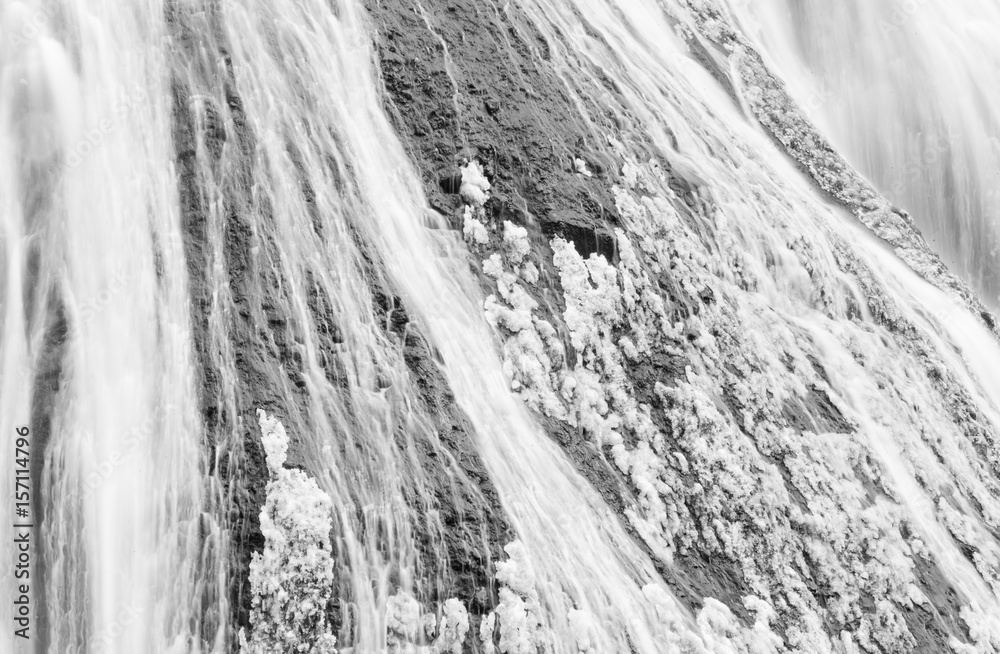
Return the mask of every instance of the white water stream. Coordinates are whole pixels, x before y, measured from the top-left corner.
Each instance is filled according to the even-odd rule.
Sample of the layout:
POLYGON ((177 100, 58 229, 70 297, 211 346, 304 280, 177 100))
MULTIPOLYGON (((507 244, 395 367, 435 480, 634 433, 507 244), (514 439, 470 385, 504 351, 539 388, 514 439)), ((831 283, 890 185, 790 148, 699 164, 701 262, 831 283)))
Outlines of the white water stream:
MULTIPOLYGON (((219 530, 202 514, 206 484, 190 336, 186 272, 182 249, 170 129, 170 101, 164 25, 153 7, 107 3, 6 1, 0 7, 2 18, 0 93, 0 231, 2 350, 0 354, 0 423, 3 435, 4 523, 16 522, 8 492, 13 492, 14 426, 30 424, 32 466, 46 473, 34 479, 32 593, 35 612, 30 645, 53 651, 187 651, 192 643, 216 641, 223 629, 219 530), (65 349, 46 346, 64 333, 65 349)), ((14 652, 11 606, 3 602, 0 651, 14 652)), ((11 567, 5 564, 0 576, 9 593, 14 587, 11 567)), ((0 547, 5 563, 14 559, 10 537, 0 547)))

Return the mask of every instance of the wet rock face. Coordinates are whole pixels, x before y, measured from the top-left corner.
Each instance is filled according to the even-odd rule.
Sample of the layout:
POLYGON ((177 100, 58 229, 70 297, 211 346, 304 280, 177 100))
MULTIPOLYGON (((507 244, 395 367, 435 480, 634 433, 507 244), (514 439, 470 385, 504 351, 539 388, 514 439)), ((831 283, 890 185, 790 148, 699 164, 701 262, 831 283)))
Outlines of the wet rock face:
MULTIPOLYGON (((314 429, 311 395, 304 375, 302 349, 289 308, 289 281, 272 262, 281 256, 253 220, 272 220, 267 207, 254 206, 249 193, 255 173, 254 149, 257 138, 244 111, 221 30, 208 35, 193 33, 181 13, 168 15, 177 37, 179 60, 197 69, 205 47, 218 48, 207 59, 226 62, 220 79, 192 82, 183 65, 176 70, 173 86, 173 127, 195 351, 200 372, 200 399, 210 473, 220 486, 212 510, 228 528, 230 556, 229 569, 233 632, 249 625, 251 599, 248 578, 251 554, 264 546, 259 520, 268 475, 254 414, 261 408, 287 424, 291 439, 286 466, 313 470, 317 464, 299 436, 314 429), (220 193, 225 207, 220 239, 213 236, 213 216, 207 203, 203 169, 222 169, 220 193), (215 306, 221 293, 231 298, 231 310, 221 311, 215 306), (225 270, 221 289, 212 278, 213 268, 225 270), (225 105, 210 99, 222 95, 225 105)), ((495 601, 492 562, 503 557, 502 547, 514 537, 496 493, 473 446, 469 423, 460 409, 418 327, 385 281, 378 255, 361 244, 374 300, 373 317, 386 338, 399 345, 399 364, 408 370, 418 406, 406 410, 433 419, 416 430, 399 418, 397 447, 410 448, 430 488, 401 481, 413 520, 413 539, 421 550, 415 565, 414 595, 431 610, 449 597, 461 597, 478 625, 478 615, 490 611, 495 601), (440 530, 425 516, 429 508, 440 513, 440 530)), ((349 394, 348 374, 337 355, 343 348, 341 319, 319 285, 310 283, 306 303, 314 324, 320 358, 328 383, 349 394)), ((344 577, 328 610, 330 623, 349 632, 351 625, 349 585, 344 577)), ((343 576, 345 561, 335 560, 335 575, 343 576)), ((377 390, 386 390, 393 382, 380 379, 377 390)), ((323 224, 314 218, 314 228, 322 238, 323 224)), ((336 523, 332 537, 336 556, 338 539, 336 523)), ((332 438, 347 439, 338 431, 332 438)))
MULTIPOLYGON (((429 478, 439 482, 429 489, 433 496, 433 504, 440 510, 444 551, 439 551, 429 533, 421 533, 423 586, 419 599, 434 607, 450 597, 459 597, 468 603, 469 614, 477 620, 492 608, 494 598, 491 563, 502 559, 502 546, 516 537, 507 520, 496 491, 473 444, 472 426, 459 407, 426 339, 408 318, 406 310, 398 298, 385 298, 382 304, 389 331, 401 340, 403 357, 417 389, 417 394, 425 412, 435 417, 435 437, 456 463, 457 471, 472 483, 453 486, 445 480, 452 472, 434 444, 424 439, 416 441, 416 456, 429 478), (435 577, 442 574, 450 578, 447 587, 437 587, 435 577), (484 542, 490 545, 485 549, 481 546, 484 542)), ((414 489, 414 506, 420 505, 419 489, 414 489)))
MULTIPOLYGON (((479 160, 492 186, 492 196, 483 208, 491 221, 501 225, 505 220, 527 229, 532 262, 540 268, 538 283, 530 293, 542 308, 540 314, 561 332, 571 364, 577 359, 563 322, 564 296, 549 244, 555 236, 567 240, 585 258, 595 254, 617 264, 617 243, 613 231, 620 223, 610 190, 622 163, 580 119, 563 84, 545 64, 547 45, 513 6, 503 12, 485 9, 480 3, 425 3, 423 15, 405 0, 368 2, 386 91, 386 107, 418 167, 430 205, 460 230, 463 202, 458 192, 462 180, 457 168, 468 160, 479 160)), ((677 558, 672 566, 657 567, 680 600, 696 611, 706 596, 722 599, 739 617, 751 622, 740 598, 750 593, 738 565, 719 554, 690 553, 677 558)), ((548 434, 557 441, 610 505, 621 512, 636 493, 607 457, 579 429, 540 415, 548 434)), ((627 371, 638 397, 651 402, 656 382, 673 383, 683 372, 685 361, 661 352, 637 362, 627 371)), ((697 205, 696 190, 677 176, 670 180, 689 207, 697 205)), ((683 293, 666 275, 661 284, 673 300, 683 301, 683 293)), ((481 276, 484 294, 496 292, 492 281, 481 276)))
POLYGON ((565 226, 565 233, 594 230, 615 222, 614 204, 605 184, 587 183, 591 180, 607 180, 617 166, 573 108, 567 91, 551 70, 543 66, 548 46, 527 20, 518 20, 518 8, 468 2, 426 4, 422 13, 415 3, 394 0, 366 3, 373 25, 381 69, 389 103, 386 108, 417 163, 430 205, 446 216, 455 216, 459 164, 468 159, 478 158, 496 191, 489 209, 492 214, 520 225, 530 221, 529 216, 541 223, 530 227, 537 232, 544 224, 549 233, 564 233, 560 213, 573 221, 565 226), (593 178, 576 174, 575 159, 586 161, 593 178))
MULTIPOLYGON (((192 309, 192 331, 201 374, 200 395, 203 419, 213 458, 220 445, 229 450, 220 459, 220 468, 214 471, 228 487, 231 505, 225 518, 231 529, 231 567, 234 572, 230 588, 235 623, 240 626, 248 625, 250 606, 248 578, 251 553, 262 549, 264 542, 259 523, 259 507, 263 506, 268 473, 259 439, 254 435, 252 417, 257 403, 274 411, 274 403, 266 400, 277 395, 273 382, 283 356, 280 352, 268 352, 256 343, 250 319, 249 303, 252 298, 247 287, 252 277, 246 267, 252 245, 249 227, 234 210, 228 232, 229 279, 234 288, 236 301, 245 308, 234 316, 230 328, 235 345, 242 348, 238 368, 239 373, 238 394, 231 404, 223 395, 220 380, 221 370, 212 365, 209 320, 212 290, 208 275, 210 252, 207 209, 201 201, 202 193, 195 170, 195 126, 189 103, 192 91, 178 79, 174 85, 174 140, 177 153, 179 184, 192 309), (242 435, 233 440, 232 434, 242 435)), ((219 134, 210 140, 221 147, 219 134)), ((234 96, 233 108, 238 107, 238 99, 234 96)))
MULTIPOLYGON (((623 160, 604 146, 604 140, 582 121, 572 104, 569 91, 546 63, 548 46, 515 6, 500 8, 471 2, 423 3, 423 11, 405 0, 371 0, 365 4, 371 16, 386 95, 386 108, 418 168, 429 204, 457 229, 462 228, 461 164, 478 159, 492 186, 491 196, 483 208, 491 223, 524 226, 531 246, 530 261, 540 269, 538 283, 529 291, 540 306, 539 314, 560 332, 571 368, 577 358, 563 321, 564 295, 549 243, 556 236, 569 242, 584 259, 594 253, 617 265, 618 257, 616 236, 619 218, 610 189, 619 176, 623 160)), ((750 619, 739 598, 750 593, 738 566, 720 554, 705 555, 694 552, 677 558, 672 566, 658 566, 664 579, 687 606, 697 611, 706 595, 720 599, 745 621, 750 619)), ((548 434, 558 442, 610 505, 621 512, 636 493, 606 455, 577 428, 539 414, 548 434)), ((635 362, 626 372, 640 401, 652 402, 654 384, 671 383, 683 375, 685 360, 661 351, 635 362)), ((671 176, 670 185, 689 209, 698 208, 697 189, 680 177, 671 176)), ((671 299, 684 304, 684 292, 665 274, 660 286, 671 299)), ((485 295, 496 292, 496 285, 477 270, 485 295)))

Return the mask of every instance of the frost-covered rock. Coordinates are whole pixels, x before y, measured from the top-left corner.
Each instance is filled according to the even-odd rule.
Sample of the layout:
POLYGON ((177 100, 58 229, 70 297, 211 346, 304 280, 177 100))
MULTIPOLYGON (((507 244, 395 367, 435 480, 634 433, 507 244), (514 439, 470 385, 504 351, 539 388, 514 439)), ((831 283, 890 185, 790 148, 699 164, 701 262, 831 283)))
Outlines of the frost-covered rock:
MULTIPOLYGON (((819 374, 815 362, 823 354, 761 296, 769 287, 795 279, 795 299, 824 313, 823 325, 876 382, 864 392, 871 412, 884 417, 882 425, 911 452, 923 452, 922 425, 934 424, 951 433, 955 428, 947 417, 964 402, 952 383, 943 386, 955 399, 925 407, 926 398, 937 396, 925 368, 904 357, 884 357, 886 336, 851 321, 852 308, 819 254, 827 245, 774 218, 781 212, 771 207, 765 229, 788 235, 773 239, 775 263, 770 269, 749 260, 746 247, 726 229, 727 214, 739 208, 713 209, 714 242, 707 244, 681 212, 662 167, 631 162, 623 168, 626 185, 613 189, 623 228, 617 232, 619 259, 616 266, 599 255, 581 256, 571 242, 556 238, 550 243, 566 309, 559 318, 579 358, 575 369, 561 368, 558 358, 545 359, 546 374, 517 389, 529 400, 549 388, 566 410, 560 419, 582 428, 629 482, 633 495, 624 512, 639 537, 665 562, 694 549, 733 562, 745 581, 745 608, 758 619, 745 627, 715 604, 704 615, 704 628, 721 651, 880 652, 913 646, 905 609, 930 603, 917 575, 919 562, 932 557, 886 480, 863 432, 841 415, 848 390, 819 374), (633 365, 662 355, 696 363, 652 385, 652 405, 638 402, 633 365), (794 411, 832 422, 790 423, 794 411), (826 588, 822 606, 810 588, 826 588), (785 625, 780 637, 770 629, 777 619, 785 625), (662 292, 663 279, 670 283, 671 299, 662 292)), ((502 329, 505 351, 539 329, 541 308, 536 301, 525 302, 516 287, 519 278, 504 247, 487 264, 500 294, 487 303, 487 316, 502 329)), ((960 542, 974 549, 973 563, 987 581, 996 579, 996 553, 981 527, 952 502, 936 500, 936 519, 960 542)), ((961 483, 976 499, 988 524, 995 523, 986 479, 966 476, 961 483)), ((529 349, 511 370, 527 370, 544 360, 542 348, 529 349)), ((919 464, 922 474, 939 466, 929 451, 919 464)), ((942 457, 951 458, 940 437, 932 441, 942 457)), ((838 241, 834 241, 838 256, 856 262, 838 241)), ((929 356, 929 346, 919 346, 921 361, 929 356)))
POLYGON ((475 207, 480 207, 485 204, 489 197, 489 193, 491 186, 484 174, 481 164, 476 161, 471 161, 461 168, 461 175, 462 179, 459 191, 462 198, 475 207))
POLYGON ((457 599, 451 598, 444 603, 437 631, 438 635, 431 650, 432 654, 461 654, 466 637, 470 628, 468 612, 463 604, 457 599))
POLYGON ((953 650, 962 654, 992 654, 1000 651, 1000 622, 996 615, 990 615, 977 605, 962 608, 961 615, 968 628, 974 646, 964 645, 956 641, 952 643, 953 650))
POLYGON ((423 611, 419 602, 411 595, 404 591, 400 591, 388 598, 386 605, 386 626, 387 632, 386 647, 389 654, 461 654, 469 628, 469 617, 465 607, 457 598, 450 598, 442 604, 439 618, 433 613, 423 611))
POLYGON ((538 281, 538 269, 531 261, 524 261, 530 250, 526 229, 506 221, 504 226, 503 253, 493 253, 482 262, 483 274, 495 280, 499 297, 492 295, 486 298, 484 305, 486 319, 493 326, 505 332, 503 369, 509 378, 512 390, 519 391, 530 406, 558 418, 566 418, 566 408, 556 390, 562 379, 553 373, 565 355, 564 347, 550 323, 534 316, 539 303, 528 293, 522 281, 532 284, 538 281))
MULTIPOLYGON (((786 651, 782 639, 770 629, 769 616, 763 619, 759 618, 750 632, 746 631, 735 617, 728 607, 713 598, 705 598, 704 605, 696 618, 707 650, 719 654, 780 654, 786 651)), ((821 644, 814 651, 818 654, 823 650, 821 644)))
POLYGON ((476 217, 472 207, 466 206, 464 212, 464 218, 463 233, 467 241, 480 246, 488 244, 489 234, 487 229, 483 223, 476 217))
POLYGON ((507 250, 507 258, 512 265, 517 266, 527 257, 531 250, 530 244, 527 237, 527 230, 523 227, 515 225, 509 221, 504 221, 504 233, 503 235, 504 245, 507 250))
POLYGON ((253 597, 250 619, 252 629, 249 640, 241 629, 240 635, 241 654, 299 653, 304 654, 336 654, 336 641, 327 622, 327 607, 332 598, 333 570, 330 539, 332 503, 330 497, 303 471, 284 469, 288 440, 283 425, 260 409, 258 414, 270 477, 266 490, 266 501, 260 515, 261 531, 265 539, 264 551, 253 553, 250 565, 250 584, 253 597))
POLYGON ((386 606, 387 645, 390 652, 400 654, 413 649, 407 645, 418 642, 422 638, 425 625, 421 615, 420 603, 407 592, 400 592, 389 597, 386 606))

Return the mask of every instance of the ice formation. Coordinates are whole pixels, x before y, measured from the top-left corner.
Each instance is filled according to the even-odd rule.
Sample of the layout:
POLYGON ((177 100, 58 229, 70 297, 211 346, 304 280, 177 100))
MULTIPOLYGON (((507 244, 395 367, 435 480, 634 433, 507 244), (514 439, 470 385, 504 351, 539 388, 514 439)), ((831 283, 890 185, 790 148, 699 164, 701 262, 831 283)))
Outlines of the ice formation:
POLYGON ((463 604, 457 598, 450 598, 444 603, 441 616, 438 625, 438 635, 430 654, 461 654, 467 634, 470 628, 468 612, 463 604))
POLYGON ((543 626, 543 616, 527 552, 520 541, 514 541, 504 548, 510 559, 496 564, 496 579, 501 585, 499 591, 499 602, 495 609, 483 618, 480 635, 486 654, 537 654, 545 649, 550 638, 543 626), (494 646, 494 640, 498 638, 499 645, 494 646))
POLYGON ((461 170, 461 183, 459 191, 462 198, 475 207, 482 207, 489 198, 489 193, 491 186, 484 174, 481 164, 476 161, 470 161, 461 170))
POLYGON ((424 613, 418 601, 408 593, 402 591, 388 597, 386 610, 387 646, 389 654, 461 654, 469 628, 468 612, 462 602, 455 598, 450 598, 442 604, 439 618, 432 613, 424 613), (429 645, 424 643, 433 639, 429 645))
POLYGON ((463 233, 466 239, 472 243, 482 246, 487 244, 489 239, 489 234, 484 224, 474 216, 474 210, 471 206, 467 206, 464 211, 464 218, 463 233))
POLYGON ((253 596, 250 622, 252 627, 249 639, 240 631, 241 654, 272 654, 276 652, 295 652, 305 654, 336 654, 336 640, 327 621, 327 606, 332 599, 333 565, 330 540, 332 505, 330 497, 305 472, 283 468, 289 439, 282 424, 262 410, 257 410, 270 477, 266 490, 266 502, 260 513, 261 530, 265 540, 264 552, 254 552, 250 566, 250 583, 253 596))
MULTIPOLYGON (((260 514, 262 532, 265 538, 264 550, 253 554, 250 570, 252 604, 250 637, 240 631, 241 654, 271 654, 275 652, 293 652, 305 654, 336 654, 336 640, 327 621, 327 608, 332 599, 333 569, 330 540, 332 501, 302 470, 284 469, 288 440, 283 424, 260 409, 258 415, 270 478, 266 491, 266 502, 260 514)), ((424 613, 419 602, 407 592, 400 591, 386 599, 386 647, 389 652, 399 654, 460 654, 469 629, 467 608, 457 599, 451 598, 442 603, 440 619, 432 613, 424 613)))

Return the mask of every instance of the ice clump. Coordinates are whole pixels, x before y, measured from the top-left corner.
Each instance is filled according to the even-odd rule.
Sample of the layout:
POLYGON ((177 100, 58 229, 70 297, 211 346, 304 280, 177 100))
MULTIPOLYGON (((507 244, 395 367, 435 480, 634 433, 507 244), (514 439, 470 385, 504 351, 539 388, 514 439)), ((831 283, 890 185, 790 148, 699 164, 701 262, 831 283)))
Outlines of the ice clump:
POLYGON ((476 218, 472 207, 466 206, 464 213, 464 217, 463 234, 466 239, 478 245, 484 245, 488 243, 489 237, 488 231, 484 224, 477 218, 476 218))
POLYGON ((476 161, 471 161, 465 167, 461 168, 462 180, 459 192, 464 200, 477 207, 484 205, 489 198, 489 191, 491 187, 483 172, 481 164, 476 161))
POLYGON ((333 569, 330 540, 332 501, 314 480, 301 471, 283 468, 289 441, 282 424, 259 409, 258 415, 270 478, 266 488, 266 500, 260 515, 260 524, 265 543, 263 552, 254 552, 249 568, 252 603, 250 618, 252 631, 249 641, 243 629, 240 633, 240 654, 270 654, 274 652, 300 652, 304 654, 336 654, 336 641, 326 620, 326 608, 332 597, 333 569))

